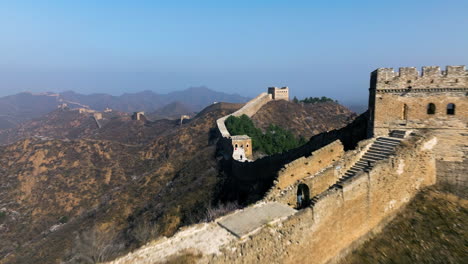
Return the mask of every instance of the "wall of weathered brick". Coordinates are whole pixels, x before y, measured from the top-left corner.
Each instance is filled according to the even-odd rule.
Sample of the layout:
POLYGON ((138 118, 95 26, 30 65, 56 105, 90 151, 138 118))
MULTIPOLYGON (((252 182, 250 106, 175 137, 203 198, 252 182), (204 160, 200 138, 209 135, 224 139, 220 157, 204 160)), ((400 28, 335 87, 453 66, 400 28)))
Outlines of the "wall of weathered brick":
POLYGON ((303 183, 309 186, 310 196, 313 197, 323 192, 338 181, 340 177, 358 161, 366 152, 375 140, 374 139, 360 141, 355 150, 350 150, 344 153, 332 163, 326 164, 322 167, 314 174, 307 176, 296 181, 287 186, 280 186, 279 181, 275 181, 275 185, 270 190, 264 198, 265 201, 271 201, 283 203, 295 207, 296 205, 296 198, 298 185, 303 183))
POLYGON ((282 189, 306 177, 311 176, 329 166, 334 162, 338 160, 343 156, 344 152, 342 143, 338 140, 337 140, 311 153, 311 155, 307 157, 302 157, 295 160, 287 164, 278 172, 277 183, 277 188, 282 189))
POLYGON ((437 171, 437 182, 446 190, 467 198, 468 180, 468 163, 467 159, 468 147, 466 143, 468 139, 468 73, 464 66, 447 66, 446 71, 441 71, 439 67, 423 67, 421 76, 416 68, 400 68, 399 72, 386 68, 378 69, 371 74, 369 105, 370 114, 369 125, 369 135, 387 135, 390 130, 431 130, 438 136, 438 142, 436 147, 437 171), (454 115, 447 114, 447 104, 455 104, 455 111, 454 115), (427 110, 430 103, 435 104, 435 114, 428 114, 427 110))
POLYGON ((432 138, 416 138, 398 148, 396 155, 388 159, 377 162, 372 170, 368 173, 363 172, 345 182, 342 189, 330 189, 320 194, 317 202, 310 207, 300 211, 284 221, 268 225, 249 237, 242 241, 236 241, 226 246, 221 255, 208 258, 210 263, 256 263, 260 261, 264 263, 325 263, 336 261, 349 252, 373 232, 380 229, 386 223, 422 188, 435 183, 435 161, 433 150, 432 138))
MULTIPOLYGON (((311 153, 337 140, 340 140, 345 150, 349 150, 354 149, 358 146, 358 142, 366 138, 368 113, 364 113, 358 117, 351 123, 345 127, 340 129, 322 133, 314 136, 304 145, 286 152, 272 155, 258 159, 252 162, 241 162, 233 160, 223 160, 221 167, 227 179, 225 189, 222 195, 222 199, 229 200, 236 200, 242 202, 248 201, 252 202, 263 198, 266 192, 270 190, 278 176, 278 172, 287 164, 302 157, 309 157, 311 153)), ((228 142, 224 142, 224 147, 229 147, 228 142)), ((221 140, 217 143, 220 144, 225 141, 221 140)))

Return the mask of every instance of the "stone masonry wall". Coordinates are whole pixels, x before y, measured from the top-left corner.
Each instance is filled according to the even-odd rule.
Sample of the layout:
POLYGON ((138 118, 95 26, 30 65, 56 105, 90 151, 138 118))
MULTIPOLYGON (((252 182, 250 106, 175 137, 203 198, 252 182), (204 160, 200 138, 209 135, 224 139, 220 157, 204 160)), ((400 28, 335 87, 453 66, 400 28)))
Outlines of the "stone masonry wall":
POLYGON ((468 179, 467 175, 468 169, 468 130, 438 129, 431 130, 438 139, 437 143, 435 146, 435 152, 437 176, 437 184, 443 188, 444 190, 452 193, 464 198, 468 198, 468 179))
MULTIPOLYGON (((337 140, 340 140, 345 150, 349 150, 354 149, 358 146, 358 142, 366 138, 368 113, 364 113, 358 117, 351 123, 340 129, 322 133, 314 136, 304 145, 286 152, 272 155, 258 159, 252 162, 241 162, 233 160, 224 160, 222 167, 224 172, 228 177, 223 195, 223 200, 236 200, 240 202, 252 202, 263 198, 265 193, 272 188, 280 170, 287 164, 302 157, 308 157, 315 151, 337 140)), ((218 144, 225 142, 225 140, 220 140, 218 144)), ((229 144, 224 143, 224 147, 229 144)), ((319 166, 325 168, 328 166, 319 166)))
POLYGON ((341 176, 357 162, 366 152, 375 140, 374 138, 372 139, 364 140, 359 143, 356 149, 347 151, 337 160, 327 166, 323 167, 316 173, 301 179, 286 187, 279 187, 278 182, 275 182, 275 184, 267 194, 264 199, 266 201, 271 201, 283 203, 295 207, 296 205, 297 188, 299 184, 304 183, 309 187, 310 197, 313 197, 327 190, 331 186, 337 182, 341 176))
POLYGON ((229 138, 230 134, 225 125, 225 121, 230 115, 238 117, 244 114, 250 117, 254 115, 260 108, 271 100, 271 95, 266 93, 262 93, 247 103, 240 109, 229 115, 223 117, 217 120, 217 126, 220 133, 222 137, 229 138))
POLYGON ((468 99, 466 95, 467 92, 442 92, 420 93, 414 93, 410 92, 404 95, 397 93, 377 93, 375 98, 376 102, 374 114, 374 135, 388 135, 388 131, 397 129, 404 130, 423 128, 432 129, 466 129, 468 122, 468 99), (455 115, 447 115, 446 108, 449 103, 455 104, 455 115), (435 104, 436 108, 435 114, 428 114, 427 110, 429 103, 435 104))
POLYGON ((392 130, 432 130, 439 138, 436 148, 437 182, 446 190, 463 197, 467 197, 468 181, 468 163, 467 159, 468 147, 466 143, 468 139, 468 72, 464 66, 447 66, 446 70, 442 71, 436 66, 422 68, 422 75, 419 74, 416 68, 400 68, 399 73, 389 68, 378 69, 371 74, 369 105, 370 114, 368 135, 378 136, 387 134, 392 130), (455 105, 455 113, 451 115, 447 113, 447 107, 450 103, 455 105), (428 105, 432 103, 435 107, 435 114, 428 113, 428 105))
POLYGON ((344 256, 365 239, 382 228, 404 205, 408 203, 421 188, 435 183, 435 160, 433 152, 434 138, 427 138, 421 137, 405 143, 397 149, 396 154, 388 159, 377 162, 374 168, 368 173, 363 172, 345 182, 342 189, 329 189, 318 196, 318 201, 310 207, 300 211, 286 220, 281 222, 269 224, 254 234, 242 241, 231 242, 223 251, 223 255, 210 257, 209 263, 276 263, 327 263, 337 261, 344 256))
POLYGON ((468 117, 468 102, 467 98, 468 90, 468 72, 464 66, 447 66, 446 71, 441 71, 439 66, 422 67, 421 76, 415 67, 400 68, 399 72, 394 72, 393 68, 381 68, 371 73, 369 100, 370 120, 370 134, 382 135, 393 129, 430 128, 466 128, 468 117), (455 115, 447 115, 447 106, 450 102, 456 105, 455 115), (428 114, 427 110, 429 103, 435 104, 436 108, 435 114, 428 114))
POLYGON ((342 143, 338 140, 337 140, 311 153, 311 155, 307 157, 301 157, 285 165, 278 173, 276 188, 282 189, 306 177, 311 176, 322 170, 327 167, 334 162, 338 160, 343 156, 344 152, 342 143))

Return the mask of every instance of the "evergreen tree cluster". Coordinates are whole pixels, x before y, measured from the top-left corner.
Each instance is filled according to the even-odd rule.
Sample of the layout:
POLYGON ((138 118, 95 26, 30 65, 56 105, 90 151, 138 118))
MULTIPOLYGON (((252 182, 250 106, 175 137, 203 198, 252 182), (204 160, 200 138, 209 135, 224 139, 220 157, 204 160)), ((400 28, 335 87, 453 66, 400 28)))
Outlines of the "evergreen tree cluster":
POLYGON ((252 146, 254 151, 259 151, 269 155, 286 151, 302 145, 306 143, 306 139, 302 137, 296 138, 291 132, 276 125, 271 124, 264 133, 258 128, 256 128, 252 120, 247 115, 243 115, 239 117, 230 116, 226 119, 225 124, 231 135, 247 135, 252 138, 252 146))
POLYGON ((299 100, 295 97, 293 98, 293 102, 296 103, 309 103, 314 104, 312 103, 330 102, 339 102, 336 100, 334 100, 330 98, 323 96, 321 97, 307 97, 301 100, 299 100))

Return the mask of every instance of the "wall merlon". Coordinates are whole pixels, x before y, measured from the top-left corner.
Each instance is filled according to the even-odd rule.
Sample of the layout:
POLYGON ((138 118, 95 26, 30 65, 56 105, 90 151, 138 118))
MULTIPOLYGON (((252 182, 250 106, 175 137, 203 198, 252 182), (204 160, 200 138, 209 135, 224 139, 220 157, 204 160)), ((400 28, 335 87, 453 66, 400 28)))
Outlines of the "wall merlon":
POLYGON ((423 66, 420 72, 414 67, 401 67, 398 72, 395 72, 393 68, 380 68, 371 73, 371 79, 370 88, 379 90, 396 89, 434 89, 454 88, 458 89, 468 88, 468 72, 465 66, 447 66, 445 71, 441 71, 441 66, 423 66))
POLYGON ((447 76, 468 76, 468 72, 463 64, 459 66, 447 66, 445 72, 447 76))
POLYGON ((442 74, 439 66, 425 66, 423 67, 422 68, 422 76, 425 77, 440 77, 442 74))
POLYGON ((402 78, 410 78, 408 79, 416 78, 420 75, 419 74, 418 70, 414 67, 400 67, 399 70, 399 77, 402 78))

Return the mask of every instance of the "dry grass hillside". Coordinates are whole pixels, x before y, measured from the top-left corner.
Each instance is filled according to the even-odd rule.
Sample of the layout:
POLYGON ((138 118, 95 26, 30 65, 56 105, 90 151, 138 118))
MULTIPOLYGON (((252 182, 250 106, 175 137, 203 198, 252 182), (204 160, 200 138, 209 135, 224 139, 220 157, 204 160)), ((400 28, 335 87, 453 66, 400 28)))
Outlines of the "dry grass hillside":
POLYGON ((130 145, 108 140, 80 139, 71 141, 30 139, 22 140, 8 146, 0 147, 0 222, 0 263, 58 263, 63 260, 73 263, 107 259, 131 249, 158 235, 171 235, 181 226, 198 221, 204 217, 206 210, 215 199, 219 182, 213 131, 216 119, 231 112, 220 107, 204 112, 183 126, 171 129, 155 137, 150 143, 141 145, 130 145))
POLYGON ((147 143, 166 131, 175 128, 180 124, 176 121, 170 120, 160 120, 152 122, 136 121, 132 120, 129 114, 118 112, 103 113, 103 119, 98 121, 103 126, 99 129, 91 114, 81 114, 76 111, 58 109, 44 116, 20 124, 16 127, 4 130, 0 130, 0 145, 5 145, 13 143, 20 140, 32 137, 43 137, 51 139, 73 140, 85 138, 89 139, 110 140, 128 144, 142 144, 147 143))
POLYGON ((345 107, 335 102, 330 102, 310 104, 296 103, 290 102, 283 100, 271 101, 261 108, 252 118, 256 127, 260 128, 264 130, 271 124, 277 125, 290 131, 297 136, 302 136, 307 139, 314 135, 331 130, 341 128, 353 120, 357 115, 345 107))
MULTIPOLYGON (((220 174, 215 154, 216 148, 216 120, 240 108, 241 104, 218 103, 207 107, 191 120, 181 126, 175 121, 162 120, 155 122, 131 121, 127 115, 115 113, 105 116, 100 130, 88 115, 81 115, 76 112, 57 110, 42 118, 25 123, 16 130, 0 135, 9 145, 0 147, 0 263, 91 263, 110 259, 123 254, 160 235, 169 236, 175 233, 179 227, 208 219, 219 211, 228 211, 236 205, 216 209, 219 195, 225 179, 220 174)), ((291 111, 287 115, 300 117, 307 115, 298 104, 284 110, 272 108, 263 111, 265 122, 275 122, 274 114, 267 111, 291 111)), ((320 125, 327 131, 336 127, 335 120, 328 125, 325 118, 320 125)), ((291 104, 279 101, 278 105, 291 104)), ((327 113, 331 121, 333 113, 327 113)), ((281 123, 286 126, 295 124, 281 123)))
POLYGON ((468 200, 433 189, 427 189, 416 196, 410 204, 375 237, 363 245, 344 260, 342 264, 385 263, 468 263, 468 228, 466 224, 468 217, 468 200))

